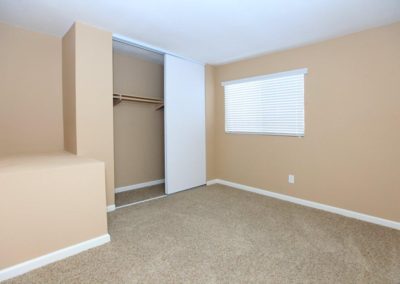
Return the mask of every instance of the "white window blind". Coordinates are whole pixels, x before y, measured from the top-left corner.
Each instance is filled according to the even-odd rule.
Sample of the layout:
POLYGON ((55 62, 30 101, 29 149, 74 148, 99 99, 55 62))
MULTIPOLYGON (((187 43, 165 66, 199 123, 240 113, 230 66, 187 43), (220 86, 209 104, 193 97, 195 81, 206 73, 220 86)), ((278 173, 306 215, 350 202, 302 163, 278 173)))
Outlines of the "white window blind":
POLYGON ((304 76, 307 72, 307 69, 299 69, 285 72, 267 75, 226 82, 222 83, 225 93, 225 131, 229 133, 247 133, 277 135, 294 136, 304 136, 304 76))

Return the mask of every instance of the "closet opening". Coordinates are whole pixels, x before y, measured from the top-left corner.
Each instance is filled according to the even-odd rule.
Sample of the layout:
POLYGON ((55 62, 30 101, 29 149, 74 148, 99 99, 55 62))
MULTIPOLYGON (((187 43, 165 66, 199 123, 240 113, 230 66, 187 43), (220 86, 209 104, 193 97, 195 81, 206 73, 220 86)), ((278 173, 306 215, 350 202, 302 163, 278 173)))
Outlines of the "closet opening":
POLYGON ((119 208, 166 196, 165 191, 164 149, 164 55, 135 46, 113 38, 113 73, 114 155, 115 187, 115 205, 119 208))

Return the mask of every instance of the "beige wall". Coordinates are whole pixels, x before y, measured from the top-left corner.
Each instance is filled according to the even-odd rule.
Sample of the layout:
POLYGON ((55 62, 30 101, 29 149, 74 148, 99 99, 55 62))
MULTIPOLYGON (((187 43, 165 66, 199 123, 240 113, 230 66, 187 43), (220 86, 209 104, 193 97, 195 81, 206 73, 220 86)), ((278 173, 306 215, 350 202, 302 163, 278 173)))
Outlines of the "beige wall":
MULTIPOLYGON (((133 102, 122 102, 114 107, 114 144, 115 166, 115 186, 119 187, 156 180, 164 178, 164 112, 161 110, 155 111, 156 106, 152 104, 139 103, 133 102)), ((162 65, 123 53, 113 52, 113 61, 114 93, 124 94, 156 98, 163 98, 163 67, 162 65)))
POLYGON ((75 74, 75 40, 76 36, 74 26, 65 35, 62 40, 62 69, 63 103, 63 115, 64 137, 64 149, 69 152, 77 154, 77 140, 76 133, 77 135, 76 124, 76 104, 75 93, 76 89, 75 74))
POLYGON ((64 117, 71 118, 65 122, 69 126, 65 128, 65 138, 67 149, 74 153, 76 148, 76 155, 90 157, 105 162, 106 172, 106 182, 107 204, 110 205, 114 204, 114 164, 113 143, 112 76, 112 33, 77 22, 66 35, 63 40, 63 55, 64 59, 75 57, 74 67, 72 63, 63 66, 64 80, 63 84, 64 94, 64 102, 70 102, 64 108, 64 117), (75 111, 75 122, 73 119, 74 115, 75 111), (74 45, 70 41, 75 41, 74 45), (72 144, 76 140, 76 145, 72 144))
POLYGON ((61 39, 55 37, 25 30, 15 27, 0 23, 0 95, 0 156, 18 153, 27 153, 63 150, 63 135, 61 81, 61 39))
POLYGON ((362 32, 317 44, 216 67, 216 149, 216 177, 293 196, 400 222, 399 200, 400 164, 400 64, 399 60, 400 40, 400 23, 389 26, 362 32), (222 81, 295 69, 305 67, 309 70, 305 83, 305 138, 252 135, 224 134, 224 105, 222 81), (295 184, 288 185, 288 174, 295 174, 295 184))
POLYGON ((0 269, 103 235, 107 233, 105 166, 102 162, 61 152, 64 148, 63 129, 63 111, 65 120, 66 149, 79 155, 91 157, 108 162, 107 177, 111 193, 110 204, 114 203, 113 199, 112 90, 112 61, 111 34, 78 24, 62 39, 0 24, 1 45, 0 86, 1 97, 0 110, 0 156, 7 155, 0 160, 0 190, 4 191, 0 200, 0 269), (52 151, 58 154, 49 154, 35 155, 31 153, 52 151))
POLYGON ((0 160, 0 180, 2 196, 0 200, 0 222, 1 226, 0 241, 0 270, 7 267, 26 261, 81 242, 107 234, 107 220, 105 204, 104 163, 86 158, 82 158, 66 153, 57 153, 57 154, 37 156, 33 155, 18 156, 0 160))
POLYGON ((216 155, 215 150, 215 92, 215 79, 214 81, 215 73, 215 67, 206 64, 205 69, 205 78, 206 110, 206 170, 207 180, 216 179, 215 164, 215 159, 216 155))

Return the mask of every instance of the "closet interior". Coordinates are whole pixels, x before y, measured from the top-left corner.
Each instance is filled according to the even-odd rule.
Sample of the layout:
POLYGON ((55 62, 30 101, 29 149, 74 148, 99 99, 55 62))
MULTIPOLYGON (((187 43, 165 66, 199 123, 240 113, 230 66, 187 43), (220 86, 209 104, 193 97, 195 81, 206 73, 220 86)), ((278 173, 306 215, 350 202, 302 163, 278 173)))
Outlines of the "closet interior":
POLYGON ((115 195, 116 208, 122 207, 152 199, 165 196, 164 172, 164 55, 151 51, 117 40, 113 40, 113 73, 114 137, 115 195))

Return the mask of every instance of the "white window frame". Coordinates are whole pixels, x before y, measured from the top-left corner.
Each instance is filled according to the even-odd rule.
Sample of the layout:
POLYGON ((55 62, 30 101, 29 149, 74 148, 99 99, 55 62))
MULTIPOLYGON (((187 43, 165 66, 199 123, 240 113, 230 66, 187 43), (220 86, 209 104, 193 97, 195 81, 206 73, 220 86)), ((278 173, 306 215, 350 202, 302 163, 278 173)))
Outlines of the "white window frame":
POLYGON ((286 136, 303 137, 305 132, 305 75, 309 73, 307 68, 298 69, 282 72, 276 73, 259 76, 249 77, 241 79, 221 82, 221 84, 224 88, 224 93, 225 123, 225 133, 232 134, 253 134, 257 135, 280 136, 286 136), (282 78, 290 76, 294 76, 295 75, 304 75, 303 88, 303 133, 284 133, 274 132, 269 131, 267 132, 263 131, 255 132, 227 130, 227 116, 226 91, 225 86, 243 83, 248 82, 261 81, 276 78, 282 78))

